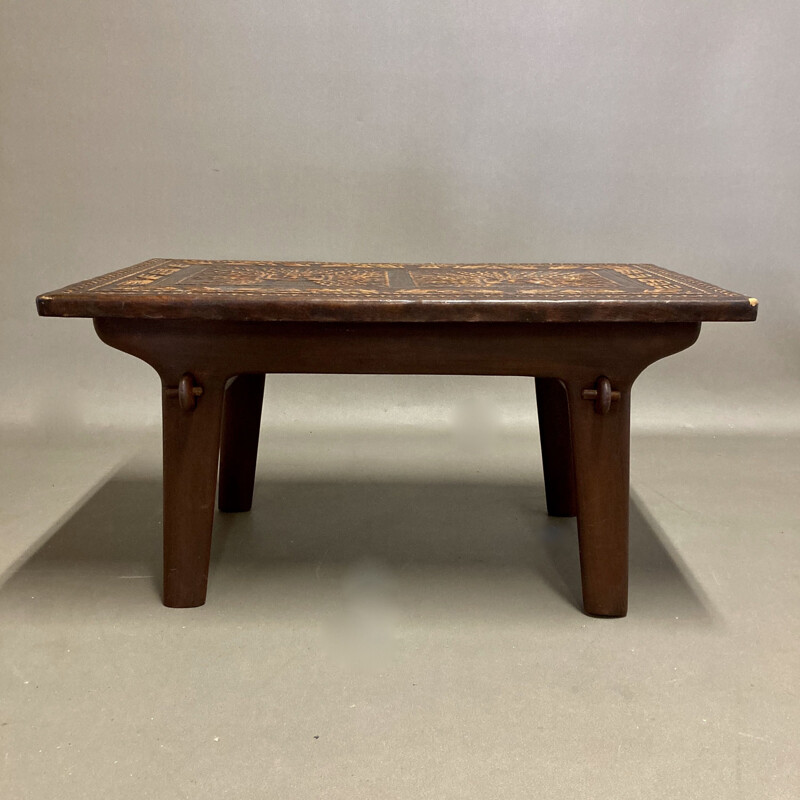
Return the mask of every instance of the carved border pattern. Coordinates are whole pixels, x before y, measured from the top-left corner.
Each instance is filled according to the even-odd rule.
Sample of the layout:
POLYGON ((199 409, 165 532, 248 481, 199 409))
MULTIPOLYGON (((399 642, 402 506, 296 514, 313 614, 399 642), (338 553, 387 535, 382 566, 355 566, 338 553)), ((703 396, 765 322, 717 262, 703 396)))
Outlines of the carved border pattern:
POLYGON ((143 263, 69 286, 58 294, 203 295, 225 295, 306 300, 321 297, 353 298, 383 296, 390 298, 490 299, 513 298, 561 299, 576 298, 621 300, 670 296, 682 298, 736 298, 737 294, 686 276, 646 264, 372 264, 325 262, 225 261, 152 259, 143 263))

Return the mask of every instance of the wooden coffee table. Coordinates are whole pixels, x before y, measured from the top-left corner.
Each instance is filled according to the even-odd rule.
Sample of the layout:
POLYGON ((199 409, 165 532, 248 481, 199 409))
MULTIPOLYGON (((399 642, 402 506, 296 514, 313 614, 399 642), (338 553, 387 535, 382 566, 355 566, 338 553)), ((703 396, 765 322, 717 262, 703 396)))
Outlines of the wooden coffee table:
POLYGON ((221 511, 247 511, 251 506, 265 373, 331 373, 508 375, 535 377, 548 514, 577 517, 584 609, 591 615, 619 617, 627 612, 630 391, 636 376, 652 362, 689 347, 697 339, 702 322, 755 320, 758 301, 649 264, 371 264, 154 259, 37 297, 40 315, 92 317, 99 337, 111 346, 143 359, 157 370, 162 380, 164 492, 164 604, 173 607, 195 607, 205 602, 217 477, 221 511))

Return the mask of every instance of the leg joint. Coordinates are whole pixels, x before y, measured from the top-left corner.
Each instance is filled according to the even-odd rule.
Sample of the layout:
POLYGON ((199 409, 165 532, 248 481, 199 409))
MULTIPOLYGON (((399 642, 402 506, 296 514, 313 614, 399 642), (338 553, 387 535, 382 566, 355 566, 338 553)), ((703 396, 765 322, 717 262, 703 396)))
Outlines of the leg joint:
POLYGON ((595 409, 596 413, 604 415, 610 412, 612 402, 619 401, 621 397, 621 393, 613 389, 609 378, 605 376, 602 376, 597 379, 593 388, 583 389, 581 393, 582 399, 594 401, 595 409))
POLYGON ((180 379, 177 386, 171 387, 166 387, 165 391, 166 397, 171 398, 177 397, 180 407, 184 411, 193 411, 197 404, 197 398, 203 394, 203 387, 197 384, 193 374, 186 372, 180 379))

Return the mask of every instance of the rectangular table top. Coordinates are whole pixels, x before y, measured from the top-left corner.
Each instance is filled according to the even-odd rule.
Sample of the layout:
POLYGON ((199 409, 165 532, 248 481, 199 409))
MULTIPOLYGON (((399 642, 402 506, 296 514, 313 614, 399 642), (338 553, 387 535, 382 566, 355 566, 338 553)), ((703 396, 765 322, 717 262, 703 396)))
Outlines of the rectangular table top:
POLYGON ((383 322, 678 322, 754 320, 758 311, 756 300, 650 264, 415 264, 189 260, 157 258, 37 297, 38 314, 52 316, 262 321, 383 322))

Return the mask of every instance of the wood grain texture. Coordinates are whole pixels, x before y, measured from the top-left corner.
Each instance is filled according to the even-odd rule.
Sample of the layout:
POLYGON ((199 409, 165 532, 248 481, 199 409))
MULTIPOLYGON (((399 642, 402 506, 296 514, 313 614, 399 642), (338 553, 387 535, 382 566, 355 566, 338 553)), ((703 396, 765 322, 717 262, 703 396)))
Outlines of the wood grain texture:
POLYGON ((220 507, 240 511, 250 505, 264 373, 287 373, 522 375, 537 377, 540 414, 546 429, 543 440, 549 509, 555 514, 577 513, 585 610, 592 615, 622 616, 627 607, 628 443, 629 389, 638 374, 652 362, 689 347, 697 338, 702 323, 483 323, 321 323, 130 319, 107 317, 94 319, 95 330, 105 343, 146 361, 158 371, 163 383, 165 603, 171 606, 197 606, 205 600, 218 449, 220 449, 220 507), (605 379, 618 394, 606 412, 598 413, 595 401, 584 399, 584 391, 595 389, 605 379), (203 389, 194 405, 181 402, 176 388, 188 374, 194 387, 203 389))
POLYGON ((164 474, 164 603, 174 607, 198 606, 205 602, 219 458, 220 510, 243 511, 251 505, 265 373, 522 375, 536 377, 549 512, 577 516, 585 612, 603 616, 623 616, 627 611, 628 497, 630 388, 637 375, 652 362, 689 347, 697 339, 702 321, 755 319, 756 300, 647 264, 370 264, 214 261, 155 259, 37 297, 41 315, 91 317, 102 341, 152 364, 162 379, 164 474))
POLYGON ((757 312, 756 300, 650 264, 373 264, 318 262, 228 261, 155 259, 38 296, 37 311, 45 316, 106 317, 258 321, 383 322, 679 322, 755 320, 757 312))

